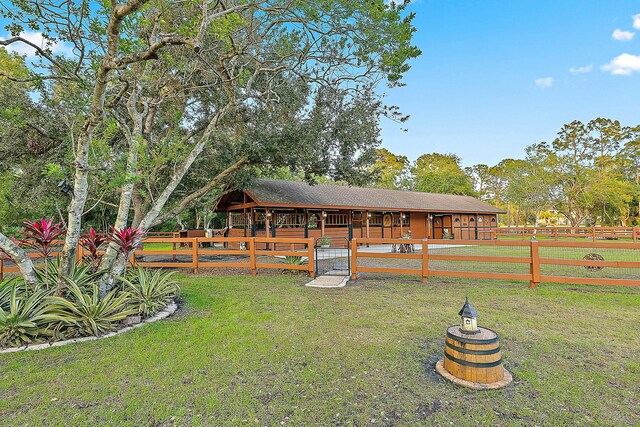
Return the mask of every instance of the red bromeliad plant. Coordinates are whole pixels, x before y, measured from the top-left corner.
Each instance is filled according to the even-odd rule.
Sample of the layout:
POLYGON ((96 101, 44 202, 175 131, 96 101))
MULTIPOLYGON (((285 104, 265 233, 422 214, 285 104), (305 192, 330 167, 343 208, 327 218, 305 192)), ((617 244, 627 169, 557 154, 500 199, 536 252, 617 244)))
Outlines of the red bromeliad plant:
POLYGON ((27 246, 39 249, 40 253, 46 258, 48 258, 51 252, 51 245, 56 239, 65 233, 65 230, 61 223, 53 223, 53 217, 48 220, 41 218, 40 220, 32 221, 26 220, 23 225, 24 229, 23 233, 24 237, 22 241, 27 246))
POLYGON ((80 242, 82 246, 88 253, 85 257, 85 261, 86 260, 93 263, 97 268, 103 256, 103 254, 99 252, 102 245, 108 241, 103 235, 97 233, 92 227, 88 232, 82 235, 80 242))
POLYGON ((119 250, 124 255, 124 259, 128 259, 131 253, 142 246, 142 240, 145 236, 145 232, 138 228, 134 229, 132 228, 116 229, 111 225, 112 234, 109 238, 110 241, 116 244, 119 250))

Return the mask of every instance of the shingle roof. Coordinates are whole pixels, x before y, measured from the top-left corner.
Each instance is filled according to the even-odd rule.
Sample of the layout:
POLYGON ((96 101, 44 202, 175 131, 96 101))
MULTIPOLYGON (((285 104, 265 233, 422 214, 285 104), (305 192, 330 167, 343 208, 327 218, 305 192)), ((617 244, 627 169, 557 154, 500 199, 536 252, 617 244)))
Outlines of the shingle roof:
POLYGON ((344 208, 386 210, 405 210, 430 212, 465 213, 503 213, 505 212, 489 204, 469 196, 452 195, 362 187, 346 186, 334 184, 324 184, 310 185, 305 182, 261 179, 256 181, 251 187, 246 190, 258 205, 277 207, 292 205, 322 208, 344 208))

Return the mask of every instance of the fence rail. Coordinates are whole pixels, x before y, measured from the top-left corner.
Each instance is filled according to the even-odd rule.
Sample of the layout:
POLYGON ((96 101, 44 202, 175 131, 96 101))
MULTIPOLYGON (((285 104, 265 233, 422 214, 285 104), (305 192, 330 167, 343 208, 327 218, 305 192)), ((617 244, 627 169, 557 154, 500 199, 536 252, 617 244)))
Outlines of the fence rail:
MULTIPOLYGON (((154 268, 182 268, 191 269, 196 273, 202 268, 237 268, 250 270, 252 275, 256 275, 258 269, 274 269, 306 271, 313 277, 315 272, 313 249, 314 243, 314 238, 269 238, 249 237, 175 238, 153 237, 143 240, 143 248, 136 251, 130 262, 135 265, 154 268), (299 257, 308 259, 307 264, 301 264, 278 262, 273 262, 273 258, 285 258, 288 257, 299 257), (169 249, 158 249, 148 248, 153 244, 166 245, 169 249), (153 257, 163 257, 158 260, 150 259, 153 257)), ((0 281, 5 273, 18 272, 19 268, 15 265, 6 265, 6 259, 0 258, 0 281)), ((76 258, 81 259, 87 252, 79 245, 76 258)), ((41 254, 33 252, 28 254, 33 260, 44 258, 41 254)), ((59 252, 52 252, 51 256, 56 257, 59 252)))
POLYGON ((533 237, 540 238, 547 238, 557 240, 567 238, 571 238, 575 239, 580 238, 591 239, 592 241, 601 240, 610 240, 627 239, 636 243, 640 238, 640 227, 634 227, 500 227, 495 229, 494 236, 498 238, 503 237, 518 237, 522 240, 527 240, 533 237))
POLYGON ((378 273, 418 275, 424 283, 432 276, 528 281, 532 288, 543 282, 550 282, 580 284, 596 284, 622 286, 640 286, 640 245, 615 242, 565 242, 532 240, 527 242, 517 241, 485 241, 469 240, 367 239, 352 239, 351 273, 354 281, 359 273, 378 273), (379 244, 411 246, 410 250, 397 252, 374 252, 366 247, 379 244), (511 248, 512 252, 505 255, 485 255, 477 248, 511 248), (605 268, 614 269, 636 269, 630 274, 621 274, 616 278, 616 273, 605 275, 600 272, 605 268), (571 267, 583 267, 585 272, 581 276, 571 271, 564 275, 557 274, 571 267), (516 271, 499 271, 510 269, 504 265, 517 265, 528 268, 528 272, 516 271), (409 265, 398 265, 384 260, 415 260, 409 265), (360 265, 358 259, 375 259, 375 265, 360 265), (618 259, 606 260, 601 256, 589 251, 600 251, 618 259), (581 259, 576 259, 576 253, 582 254, 581 250, 588 253, 581 259), (442 268, 433 268, 433 262, 440 262, 442 268), (473 251, 481 253, 473 255, 473 251))
MULTIPOLYGON (((528 281, 531 288, 546 282, 627 286, 640 286, 640 243, 591 241, 517 240, 495 240, 375 239, 358 238, 351 241, 351 273, 353 280, 361 273, 405 274, 419 276, 424 283, 432 276, 528 281)), ((306 271, 313 277, 315 273, 314 238, 221 237, 175 238, 151 237, 144 240, 144 247, 136 251, 130 262, 136 265, 157 268, 186 268, 197 272, 202 268, 233 268, 246 269, 255 275, 259 269, 276 269, 306 271), (298 262, 286 263, 281 260, 287 257, 307 258, 308 263, 298 262)), ((0 281, 5 273, 18 272, 18 267, 0 258, 0 281)), ((80 246, 77 255, 79 260, 86 253, 80 246)), ((36 260, 43 257, 36 253, 29 253, 30 257, 36 260)), ((57 256, 56 247, 50 255, 57 256)))

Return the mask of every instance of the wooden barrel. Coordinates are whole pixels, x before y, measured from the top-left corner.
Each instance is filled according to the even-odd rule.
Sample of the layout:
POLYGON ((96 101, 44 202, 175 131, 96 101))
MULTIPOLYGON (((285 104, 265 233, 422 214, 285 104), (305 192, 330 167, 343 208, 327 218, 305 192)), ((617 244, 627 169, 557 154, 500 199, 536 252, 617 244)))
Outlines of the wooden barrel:
POLYGON ((503 380, 504 376, 499 339, 495 332, 485 328, 479 328, 479 334, 463 334, 458 324, 447 329, 444 356, 444 367, 449 373, 458 378, 471 382, 485 384, 495 383, 503 380))

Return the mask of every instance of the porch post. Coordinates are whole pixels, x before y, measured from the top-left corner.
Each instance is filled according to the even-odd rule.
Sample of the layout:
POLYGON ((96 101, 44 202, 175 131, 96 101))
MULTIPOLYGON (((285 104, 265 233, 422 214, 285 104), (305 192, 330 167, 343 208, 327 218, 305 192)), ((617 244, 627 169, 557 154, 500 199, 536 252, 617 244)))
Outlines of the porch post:
POLYGON ((266 237, 271 237, 270 232, 270 213, 268 208, 266 208, 265 213, 265 229, 266 237))
POLYGON ((325 234, 325 217, 326 213, 324 209, 321 212, 321 236, 324 236, 325 234))
POLYGON ((370 238, 370 215, 371 215, 369 211, 366 211, 366 237, 369 238, 370 238))
POLYGON ((402 238, 404 234, 403 231, 403 218, 404 214, 401 210, 400 215, 400 232, 401 236, 400 237, 402 238))
POLYGON ((256 237, 255 222, 254 220, 255 216, 255 208, 252 207, 250 211, 250 223, 251 237, 256 237))

